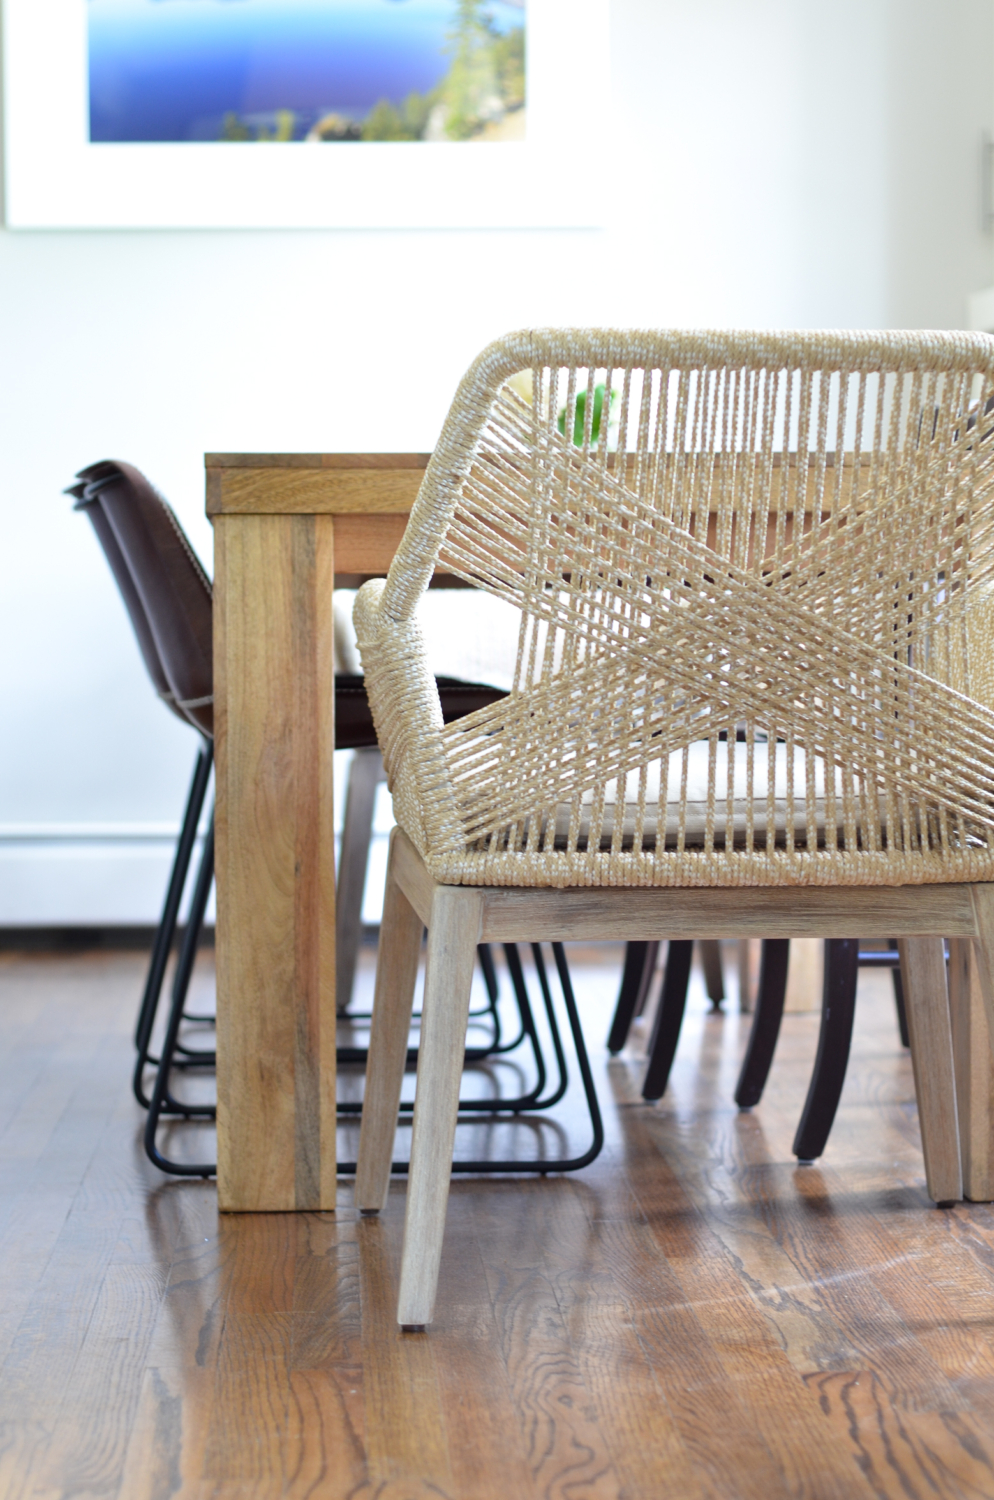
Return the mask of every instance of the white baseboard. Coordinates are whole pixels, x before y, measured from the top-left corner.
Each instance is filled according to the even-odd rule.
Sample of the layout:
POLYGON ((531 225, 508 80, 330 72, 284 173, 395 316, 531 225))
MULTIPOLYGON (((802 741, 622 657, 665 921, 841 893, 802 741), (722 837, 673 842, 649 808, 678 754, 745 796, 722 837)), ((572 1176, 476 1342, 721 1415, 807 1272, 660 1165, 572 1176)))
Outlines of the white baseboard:
MULTIPOLYGON (((12 838, 6 829, 0 836, 0 927, 155 925, 159 918, 175 849, 176 830, 170 830, 167 836, 118 836, 53 832, 12 838)), ((208 923, 214 920, 213 895, 207 913, 208 923)), ((194 856, 194 871, 199 857, 199 847, 194 856)))
MULTIPOLYGON (((179 830, 166 825, 52 825, 0 825, 0 927, 99 926, 153 925, 158 922, 179 830)), ((387 832, 377 829, 372 840, 362 912, 363 923, 378 923, 381 915, 388 843, 387 832)), ((188 897, 200 854, 197 846, 188 885, 188 897)), ((213 892, 206 917, 209 923, 215 921, 213 892)))

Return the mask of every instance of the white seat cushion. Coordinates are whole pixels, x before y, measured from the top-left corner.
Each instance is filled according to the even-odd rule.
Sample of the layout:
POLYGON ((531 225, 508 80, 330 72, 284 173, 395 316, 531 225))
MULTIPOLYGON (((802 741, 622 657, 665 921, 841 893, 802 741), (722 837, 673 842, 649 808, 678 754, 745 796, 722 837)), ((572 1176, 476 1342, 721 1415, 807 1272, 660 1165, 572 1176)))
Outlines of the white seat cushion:
MULTIPOLYGON (((428 590, 418 602, 417 615, 433 674, 486 684, 508 692, 513 682, 521 617, 520 610, 500 599, 478 589, 437 588, 428 590)), ((334 598, 336 657, 341 671, 362 672, 351 615, 356 592, 349 590, 336 590, 334 598)))
MULTIPOLYGON (((685 837, 686 847, 698 847, 704 842, 707 818, 710 745, 704 741, 693 743, 687 750, 685 837)), ((758 741, 753 748, 752 825, 757 839, 765 841, 768 812, 769 745, 758 741)), ((734 748, 732 798, 733 840, 743 844, 747 827, 748 793, 747 744, 738 742, 734 748)), ((678 838, 680 802, 683 781, 684 751, 678 750, 669 754, 665 830, 666 846, 675 847, 678 838)), ((715 749, 714 839, 719 847, 724 846, 728 809, 728 744, 721 741, 715 749)), ((774 746, 773 816, 775 832, 785 835, 788 815, 788 757, 785 743, 774 746)), ((648 768, 642 847, 650 848, 656 845, 662 763, 655 761, 648 768)), ((803 837, 806 826, 807 757, 804 750, 795 747, 793 754, 793 824, 796 836, 803 837)), ((637 818, 640 772, 634 769, 626 777, 623 817, 622 847, 631 847, 637 818)), ((814 812, 819 836, 825 829, 825 765, 822 758, 814 757, 814 812)), ((615 824, 618 781, 606 783, 604 818, 600 841, 601 848, 610 848, 615 824)), ((581 799, 579 847, 587 847, 594 794, 589 790, 581 799)), ((565 803, 556 809, 555 846, 565 848, 572 810, 565 803)), ((841 826, 843 774, 836 769, 834 781, 836 822, 841 826)), ((854 777, 854 794, 859 795, 859 782, 854 777)))

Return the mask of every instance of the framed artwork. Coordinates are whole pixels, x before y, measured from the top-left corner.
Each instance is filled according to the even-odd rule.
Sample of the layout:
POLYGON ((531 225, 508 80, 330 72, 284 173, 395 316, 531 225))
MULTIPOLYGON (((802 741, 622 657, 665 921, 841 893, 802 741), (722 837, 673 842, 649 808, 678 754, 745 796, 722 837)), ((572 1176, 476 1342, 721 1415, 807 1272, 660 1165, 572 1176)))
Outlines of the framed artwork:
POLYGON ((4 0, 6 222, 10 228, 395 227, 583 226, 599 222, 594 185, 609 126, 607 54, 609 0, 4 0))

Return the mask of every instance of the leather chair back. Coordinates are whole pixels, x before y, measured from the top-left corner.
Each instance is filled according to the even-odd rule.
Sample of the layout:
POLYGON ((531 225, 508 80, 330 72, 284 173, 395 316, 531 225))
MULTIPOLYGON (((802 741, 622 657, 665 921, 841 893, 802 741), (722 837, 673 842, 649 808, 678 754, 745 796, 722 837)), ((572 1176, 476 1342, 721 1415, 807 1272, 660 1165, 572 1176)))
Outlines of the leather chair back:
POLYGON ((184 723, 189 723, 188 718, 177 705, 160 660, 149 622, 129 569, 97 496, 85 499, 86 482, 79 482, 64 491, 75 499, 74 509, 84 511, 91 522, 118 588, 132 625, 143 661, 158 695, 184 723))
POLYGON ((119 461, 103 461, 80 471, 77 478, 84 486, 76 506, 87 509, 131 615, 142 652, 158 690, 176 710, 206 736, 213 737, 212 593, 208 578, 171 508, 137 469, 119 461), (150 635, 158 665, 157 673, 145 647, 150 635), (119 571, 122 562, 134 588, 129 594, 119 571), (117 546, 117 561, 105 540, 105 534, 117 546), (137 615, 132 603, 136 599, 141 608, 137 615), (144 615, 145 630, 136 622, 144 615))

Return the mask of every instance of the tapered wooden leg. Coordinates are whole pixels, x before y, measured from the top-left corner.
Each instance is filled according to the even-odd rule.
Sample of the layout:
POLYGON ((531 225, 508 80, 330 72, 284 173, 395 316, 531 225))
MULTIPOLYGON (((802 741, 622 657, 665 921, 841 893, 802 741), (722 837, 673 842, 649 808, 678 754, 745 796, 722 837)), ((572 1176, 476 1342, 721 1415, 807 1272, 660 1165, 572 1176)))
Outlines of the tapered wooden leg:
POLYGON ((956 1090, 943 939, 933 937, 899 938, 902 977, 922 1137, 928 1193, 939 1204, 961 1200, 963 1189, 956 1090))
POLYGON ((361 913, 374 815, 377 787, 384 777, 381 754, 377 748, 355 750, 350 766, 336 884, 336 1007, 340 1016, 347 1008, 352 994, 359 945, 361 938, 361 913))
POLYGON ((758 995, 748 1044, 734 1096, 736 1104, 742 1109, 753 1108, 761 1099, 777 1042, 783 1014, 790 954, 790 941, 786 939, 768 939, 763 941, 758 995))
POLYGON ((408 1043, 423 924, 393 877, 397 834, 395 829, 391 839, 377 966, 357 1168, 355 1202, 363 1213, 380 1212, 386 1200, 408 1043))
POLYGON ((659 946, 658 942, 627 942, 620 990, 607 1044, 608 1051, 614 1056, 625 1046, 633 1019, 639 1014, 654 970, 659 946))
POLYGON ((718 1006, 725 997, 724 991, 720 941, 712 940, 699 940, 698 951, 704 976, 706 992, 714 1007, 718 1006))
POLYGON ((429 934, 397 1322, 406 1330, 422 1329, 431 1321, 436 1290, 451 1169, 473 970, 482 924, 483 892, 471 888, 438 886, 434 892, 429 934))
POLYGON ((686 1002, 692 956, 693 942, 688 940, 669 940, 662 987, 649 1048, 649 1060, 642 1091, 642 1098, 652 1103, 662 1097, 667 1084, 679 1038, 686 1002))
POLYGON ((994 1200, 994 1120, 991 1113, 994 1096, 994 1059, 978 971, 979 967, 974 942, 969 939, 953 939, 950 943, 948 973, 950 1016, 952 1028, 964 1195, 970 1201, 987 1202, 994 1200))
POLYGON ((978 967, 978 975, 981 991, 986 1009, 989 1032, 994 1046, 994 884, 981 884, 970 887, 977 935, 974 940, 978 967))
POLYGON ((821 1023, 816 1058, 807 1096, 793 1144, 793 1151, 801 1162, 812 1162, 823 1153, 836 1113, 845 1079, 852 1037, 858 970, 858 940, 833 938, 826 941, 825 950, 821 1023))

